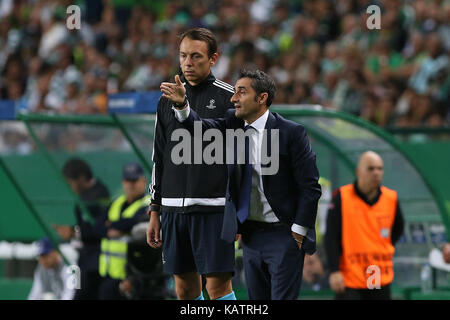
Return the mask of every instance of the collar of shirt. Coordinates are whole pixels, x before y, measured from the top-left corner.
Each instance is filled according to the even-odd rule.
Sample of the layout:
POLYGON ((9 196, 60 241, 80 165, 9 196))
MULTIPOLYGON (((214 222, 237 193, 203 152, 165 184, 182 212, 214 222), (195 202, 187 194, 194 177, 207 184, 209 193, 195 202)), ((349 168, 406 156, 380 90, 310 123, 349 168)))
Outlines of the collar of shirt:
POLYGON ((366 195, 362 193, 362 191, 358 188, 358 184, 356 179, 354 182, 354 188, 357 195, 365 202, 369 205, 371 206, 378 202, 382 192, 380 187, 378 187, 377 193, 373 200, 369 200, 366 195))
MULTIPOLYGON (((257 171, 259 175, 261 174, 260 169, 261 163, 262 141, 263 143, 262 137, 269 114, 269 110, 266 110, 259 118, 252 122, 250 126, 256 130, 250 130, 250 136, 252 141, 250 153, 250 158, 255 170, 257 171)), ((249 125, 247 121, 244 120, 245 126, 249 125)))
POLYGON ((211 71, 206 78, 201 82, 193 87, 185 78, 183 74, 181 75, 180 79, 185 86, 186 87, 190 89, 195 90, 203 89, 206 84, 213 82, 216 80, 215 76, 214 76, 211 71))
MULTIPOLYGON (((269 114, 269 110, 265 110, 267 111, 251 124, 251 127, 258 130, 259 131, 261 131, 265 129, 266 124, 269 114)), ((243 121, 245 122, 245 126, 249 125, 247 121, 243 121)))

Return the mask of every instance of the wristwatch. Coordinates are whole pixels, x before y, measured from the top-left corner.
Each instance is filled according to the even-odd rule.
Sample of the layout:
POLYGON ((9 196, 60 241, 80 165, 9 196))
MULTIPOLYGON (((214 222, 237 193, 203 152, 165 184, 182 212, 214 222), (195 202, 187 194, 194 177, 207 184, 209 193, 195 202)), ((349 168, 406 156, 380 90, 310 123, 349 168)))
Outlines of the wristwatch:
POLYGON ((187 97, 185 94, 185 97, 182 103, 173 103, 173 106, 177 109, 184 109, 187 104, 188 100, 187 101, 187 97))
POLYGON ((149 208, 148 206, 147 214, 150 215, 152 211, 156 211, 159 215, 161 208, 161 206, 157 204, 150 204, 149 208))

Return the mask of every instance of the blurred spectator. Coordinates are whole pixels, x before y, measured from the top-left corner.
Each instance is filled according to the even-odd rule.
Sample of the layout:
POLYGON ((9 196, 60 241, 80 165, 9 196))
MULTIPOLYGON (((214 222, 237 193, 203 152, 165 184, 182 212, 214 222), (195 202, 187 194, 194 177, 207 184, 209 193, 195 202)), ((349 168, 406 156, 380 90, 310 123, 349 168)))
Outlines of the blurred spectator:
POLYGON ((367 8, 374 1, 320 0, 289 1, 285 0, 208 0, 192 2, 188 1, 142 0, 77 1, 82 8, 82 26, 81 30, 69 31, 65 26, 65 8, 72 2, 67 0, 21 1, 1 0, 0 8, 0 99, 21 99, 23 108, 33 112, 92 113, 106 113, 107 94, 122 91, 145 91, 158 89, 160 83, 172 78, 179 70, 173 67, 177 60, 177 35, 191 26, 206 26, 217 34, 221 59, 213 71, 226 81, 233 83, 240 68, 259 68, 273 75, 278 85, 277 103, 313 103, 361 116, 379 125, 448 125, 450 100, 449 33, 450 1, 433 1, 381 0, 376 2, 381 8, 381 30, 367 30, 367 8), (431 105, 430 112, 414 114, 411 97, 415 95, 427 95, 431 105), (389 99, 382 99, 388 93, 389 99))
POLYGON ((23 93, 26 81, 25 74, 25 67, 19 55, 11 55, 6 62, 4 71, 0 79, 0 99, 15 100, 20 98, 23 93))
POLYGON ((379 125, 380 126, 385 126, 390 125, 392 120, 393 120, 393 114, 395 107, 395 102, 392 96, 385 95, 378 100, 378 106, 375 112, 375 123, 379 125))
POLYGON ((413 74, 409 81, 411 87, 419 93, 424 94, 429 93, 430 88, 432 82, 437 80, 439 73, 447 71, 448 73, 448 68, 449 62, 448 53, 445 52, 442 47, 442 42, 439 37, 435 32, 427 36, 427 49, 428 57, 424 59, 418 71, 413 74))
POLYGON ((161 83, 164 78, 159 67, 159 60, 152 56, 148 56, 145 61, 134 70, 130 76, 126 81, 124 85, 125 90, 132 91, 145 91, 158 89, 161 83))
POLYGON ((341 110, 358 116, 363 108, 364 96, 364 88, 366 81, 363 74, 358 71, 348 70, 344 78, 339 81, 332 100, 333 105, 337 107, 338 110, 341 110))
POLYGON ((366 73, 369 78, 374 79, 371 81, 377 81, 377 79, 383 80, 394 74, 395 70, 399 68, 403 65, 403 58, 401 54, 395 51, 390 50, 389 44, 386 40, 380 39, 375 43, 373 52, 370 54, 366 60, 366 73))
POLYGON ((425 120, 432 112, 432 108, 431 99, 426 95, 422 95, 416 94, 408 114, 410 123, 410 126, 420 126, 424 124, 425 120))
POLYGON ((360 117, 368 121, 375 122, 375 120, 377 109, 378 103, 378 99, 374 94, 366 93, 365 98, 364 96, 363 108, 361 111, 360 117))
POLYGON ((45 107, 59 112, 64 103, 68 99, 66 87, 70 82, 81 82, 81 74, 73 64, 74 60, 73 55, 68 46, 64 44, 57 47, 53 52, 54 56, 50 59, 54 70, 50 80, 48 92, 44 101, 45 107))
POLYGON ((27 300, 72 300, 75 290, 69 287, 69 282, 71 273, 67 266, 64 263, 58 251, 53 246, 48 238, 42 238, 38 243, 38 259, 39 263, 35 271, 32 287, 27 300))
POLYGON ((22 123, 13 122, 11 123, 6 123, 2 124, 2 128, 0 130, 0 149, 2 154, 16 154, 20 155, 29 154, 32 150, 32 145, 26 129, 22 123))
POLYGON ((81 82, 76 79, 72 78, 73 79, 68 79, 65 90, 67 95, 66 99, 64 100, 60 109, 60 113, 66 113, 73 114, 80 113, 82 112, 78 112, 81 105, 81 101, 79 97, 81 82))
POLYGON ((52 1, 47 5, 43 5, 41 12, 41 21, 42 33, 38 51, 39 55, 42 59, 53 59, 53 52, 56 47, 64 42, 68 35, 68 30, 63 22, 65 12, 64 8, 57 6, 57 1, 52 1))

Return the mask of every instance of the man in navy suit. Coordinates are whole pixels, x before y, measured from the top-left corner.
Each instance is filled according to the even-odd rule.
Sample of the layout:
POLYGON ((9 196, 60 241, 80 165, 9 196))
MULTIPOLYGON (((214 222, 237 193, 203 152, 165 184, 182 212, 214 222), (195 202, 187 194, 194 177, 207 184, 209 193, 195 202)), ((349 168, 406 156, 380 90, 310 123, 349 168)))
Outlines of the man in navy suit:
MULTIPOLYGON (((185 102, 180 106, 174 109, 176 118, 185 125, 190 132, 194 132, 195 121, 202 121, 202 130, 219 129, 222 133, 232 129, 245 134, 245 161, 240 165, 237 157, 233 157, 231 162, 227 156, 228 175, 225 214, 222 229, 222 239, 233 242, 237 233, 242 234, 243 259, 249 299, 295 299, 299 296, 305 252, 312 255, 315 251, 315 223, 318 201, 321 195, 321 189, 318 183, 319 173, 316 164, 316 157, 311 147, 304 127, 277 114, 269 111, 276 89, 273 79, 261 71, 244 71, 240 74, 235 86, 235 92, 231 99, 235 106, 235 110, 229 110, 224 119, 202 119, 190 108, 189 103, 184 97, 184 88, 179 81, 164 90, 162 94, 185 102), (268 164, 261 161, 265 151, 270 155, 271 163, 277 162, 276 172, 267 171, 268 164)), ((230 149, 236 151, 241 147, 235 145, 236 139, 227 139, 227 153, 230 149)))

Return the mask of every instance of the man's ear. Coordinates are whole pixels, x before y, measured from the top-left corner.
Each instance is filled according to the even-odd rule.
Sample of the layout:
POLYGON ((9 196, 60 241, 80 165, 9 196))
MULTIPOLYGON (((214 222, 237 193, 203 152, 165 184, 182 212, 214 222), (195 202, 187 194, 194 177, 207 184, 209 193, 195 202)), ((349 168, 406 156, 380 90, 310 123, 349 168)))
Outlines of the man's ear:
POLYGON ((265 93, 261 93, 260 96, 259 102, 261 105, 265 105, 267 104, 268 94, 264 92, 265 93))
POLYGON ((210 58, 210 65, 211 67, 215 65, 219 56, 217 52, 213 54, 210 58))

